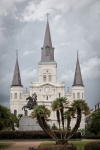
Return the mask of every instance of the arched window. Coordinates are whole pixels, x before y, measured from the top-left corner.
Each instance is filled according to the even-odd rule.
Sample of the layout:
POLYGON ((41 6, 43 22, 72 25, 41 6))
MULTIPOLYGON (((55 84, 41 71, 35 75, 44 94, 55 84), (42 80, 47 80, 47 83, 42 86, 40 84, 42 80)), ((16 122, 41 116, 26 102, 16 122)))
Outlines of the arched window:
POLYGON ((14 96, 15 99, 17 99, 17 93, 15 93, 14 96))
POLYGON ((11 94, 11 100, 12 98, 12 92, 11 94))
POLYGON ((43 75, 43 82, 46 82, 46 75, 43 75))
POLYGON ((46 46, 46 56, 49 56, 50 51, 50 47, 48 46, 46 46))
POLYGON ((28 116, 28 111, 27 110, 23 111, 25 112, 25 116, 28 116))
POLYGON ((83 92, 82 94, 82 100, 83 98, 83 92))
POLYGON ((77 95, 77 99, 80 99, 80 93, 78 91, 77 95))
POLYGON ((22 94, 20 92, 20 100, 22 98, 22 94))
POLYGON ((73 93, 73 98, 75 101, 75 93, 73 93))
POLYGON ((17 115, 17 110, 14 110, 14 115, 18 116, 17 115))

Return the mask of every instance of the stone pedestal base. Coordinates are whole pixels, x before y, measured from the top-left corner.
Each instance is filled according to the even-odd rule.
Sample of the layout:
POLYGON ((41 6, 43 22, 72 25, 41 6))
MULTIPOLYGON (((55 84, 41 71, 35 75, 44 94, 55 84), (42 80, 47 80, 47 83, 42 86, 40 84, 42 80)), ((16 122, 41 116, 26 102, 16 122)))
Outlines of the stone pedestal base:
POLYGON ((19 129, 20 131, 33 130, 41 130, 43 129, 39 126, 40 125, 35 122, 37 122, 36 119, 32 119, 31 117, 25 116, 26 117, 22 117, 19 122, 19 129))

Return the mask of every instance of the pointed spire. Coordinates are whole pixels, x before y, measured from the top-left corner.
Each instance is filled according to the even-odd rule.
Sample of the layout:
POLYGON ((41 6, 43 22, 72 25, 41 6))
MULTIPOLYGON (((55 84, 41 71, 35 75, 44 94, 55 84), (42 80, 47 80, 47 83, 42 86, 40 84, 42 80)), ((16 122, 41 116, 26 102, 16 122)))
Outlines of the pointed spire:
POLYGON ((47 19, 46 31, 45 32, 45 36, 44 40, 43 49, 47 46, 51 47, 49 48, 52 49, 52 43, 51 38, 49 25, 49 21, 47 19))
POLYGON ((77 51, 77 59, 75 72, 74 79, 73 86, 78 86, 76 85, 80 86, 84 86, 83 83, 81 72, 79 60, 78 55, 78 49, 77 51))
POLYGON ((21 82, 20 73, 18 61, 18 51, 16 49, 16 61, 14 73, 12 83, 11 87, 12 86, 22 86, 21 82))
POLYGON ((54 48, 52 47, 52 43, 51 38, 49 25, 48 16, 49 15, 47 12, 47 22, 45 34, 43 47, 42 50, 41 61, 43 62, 47 62, 54 61, 54 48))

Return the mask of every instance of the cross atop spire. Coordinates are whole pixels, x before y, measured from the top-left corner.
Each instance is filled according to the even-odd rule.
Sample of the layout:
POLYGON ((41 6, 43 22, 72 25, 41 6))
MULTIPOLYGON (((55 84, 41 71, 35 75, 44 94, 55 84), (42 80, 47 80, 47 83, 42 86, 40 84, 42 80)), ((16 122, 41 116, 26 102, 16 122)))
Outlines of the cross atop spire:
POLYGON ((83 83, 81 72, 79 60, 78 55, 78 49, 77 51, 77 59, 75 72, 74 79, 73 86, 78 86, 76 85, 80 86, 84 86, 83 83))
POLYGON ((67 87, 68 89, 68 93, 69 91, 69 87, 67 87))
POLYGON ((78 58, 78 48, 77 50, 77 60, 78 58))
POLYGON ((18 60, 18 50, 16 50, 16 60, 18 60))
POLYGON ((16 61, 14 73, 12 83, 11 87, 12 86, 22 86, 21 82, 20 73, 18 61, 18 51, 16 49, 16 61))
POLYGON ((47 14, 47 22, 48 20, 48 16, 51 15, 47 12, 46 16, 47 14))

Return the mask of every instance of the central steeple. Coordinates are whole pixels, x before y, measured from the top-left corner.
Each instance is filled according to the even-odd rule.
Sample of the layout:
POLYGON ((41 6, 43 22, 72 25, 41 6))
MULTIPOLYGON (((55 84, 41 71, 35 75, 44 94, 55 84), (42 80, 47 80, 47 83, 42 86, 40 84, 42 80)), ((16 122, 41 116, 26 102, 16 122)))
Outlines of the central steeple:
POLYGON ((54 60, 54 47, 53 49, 52 44, 50 32, 49 23, 48 19, 47 18, 47 23, 46 28, 44 42, 43 47, 41 49, 41 61, 44 62, 53 62, 54 60))

